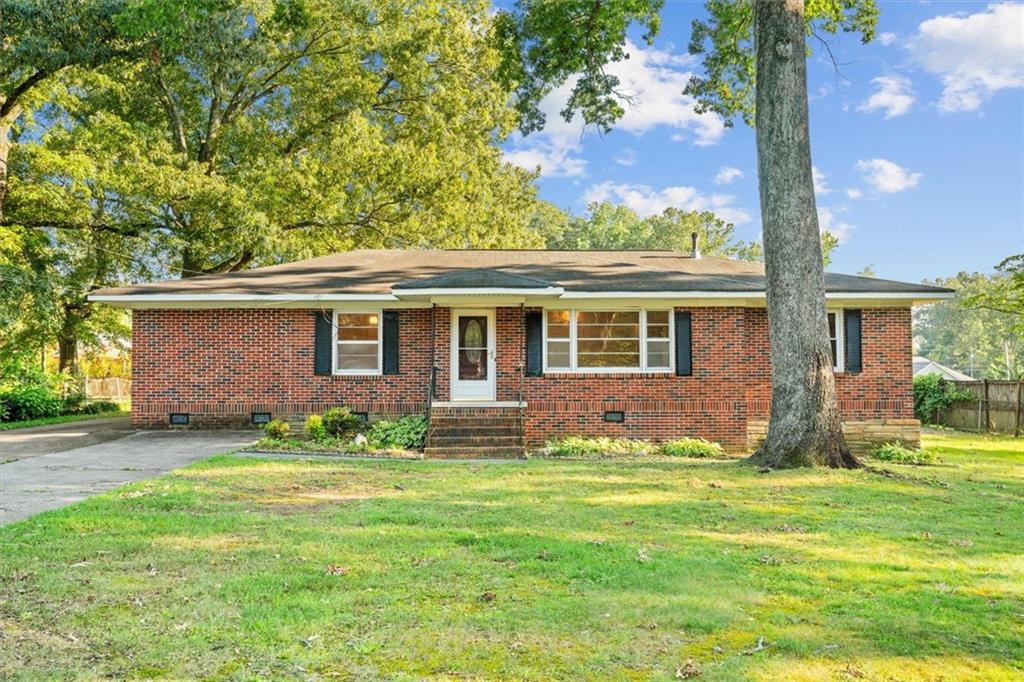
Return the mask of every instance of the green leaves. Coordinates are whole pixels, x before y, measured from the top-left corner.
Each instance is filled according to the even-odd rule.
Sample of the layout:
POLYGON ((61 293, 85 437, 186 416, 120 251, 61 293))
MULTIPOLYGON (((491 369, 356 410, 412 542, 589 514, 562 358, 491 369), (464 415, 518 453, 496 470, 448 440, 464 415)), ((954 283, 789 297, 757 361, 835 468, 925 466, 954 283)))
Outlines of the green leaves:
POLYGON ((585 122, 607 131, 624 112, 620 102, 622 95, 617 89, 619 80, 604 71, 606 64, 626 60, 626 30, 638 23, 644 28, 643 39, 650 44, 660 28, 660 12, 664 0, 519 0, 512 11, 499 11, 496 21, 495 41, 504 56, 497 74, 502 84, 516 92, 515 105, 519 113, 519 127, 526 134, 544 127, 545 118, 537 105, 547 93, 578 75, 567 104, 560 114, 568 121, 579 111, 585 122))
MULTIPOLYGON (((703 55, 704 77, 694 75, 684 92, 697 98, 697 112, 714 112, 720 114, 730 126, 738 115, 748 125, 753 126, 754 116, 755 56, 753 34, 753 11, 751 0, 707 0, 708 19, 694 19, 689 51, 693 55, 703 55)), ((827 48, 827 41, 820 34, 834 34, 840 31, 860 33, 863 42, 869 42, 873 38, 879 12, 873 0, 806 0, 805 13, 807 35, 827 48)))

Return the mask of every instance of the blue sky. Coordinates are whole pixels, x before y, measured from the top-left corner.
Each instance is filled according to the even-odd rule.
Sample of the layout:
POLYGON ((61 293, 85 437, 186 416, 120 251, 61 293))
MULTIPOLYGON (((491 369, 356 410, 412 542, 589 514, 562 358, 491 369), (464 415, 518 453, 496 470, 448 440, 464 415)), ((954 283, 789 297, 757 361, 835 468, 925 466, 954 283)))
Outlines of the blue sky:
MULTIPOLYGON (((817 48, 808 65, 813 154, 820 221, 842 239, 829 270, 853 273, 870 264, 880 277, 917 281, 967 270, 990 271, 999 260, 1024 248, 1024 4, 1002 3, 882 1, 877 41, 865 46, 852 34, 832 37, 832 50, 841 64, 839 77, 824 51, 817 48)), ((645 214, 673 205, 691 209, 711 209, 735 223, 737 237, 747 240, 760 238, 754 133, 740 122, 726 130, 714 115, 697 116, 681 91, 691 73, 700 71, 700 62, 686 54, 692 18, 703 13, 703 3, 667 1, 661 33, 652 48, 633 44, 629 61, 611 67, 635 100, 616 129, 604 136, 558 117, 567 89, 553 93, 542 106, 549 114, 546 130, 506 144, 506 158, 527 168, 541 166, 540 196, 579 215, 591 199, 624 203, 645 214)))

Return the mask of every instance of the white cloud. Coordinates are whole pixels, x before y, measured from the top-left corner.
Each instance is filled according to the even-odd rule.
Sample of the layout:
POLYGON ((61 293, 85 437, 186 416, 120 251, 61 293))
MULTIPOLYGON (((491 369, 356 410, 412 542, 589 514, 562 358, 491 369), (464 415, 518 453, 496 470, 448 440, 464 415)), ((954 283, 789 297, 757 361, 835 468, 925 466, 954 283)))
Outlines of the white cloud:
POLYGON ((812 177, 816 195, 825 195, 831 193, 833 190, 828 186, 826 178, 827 178, 826 174, 821 171, 816 167, 812 166, 812 177))
POLYGON ((845 192, 848 198, 853 199, 859 199, 863 197, 863 193, 860 189, 854 188, 846 188, 845 192))
MULTIPOLYGON (((639 136, 656 127, 664 126, 674 130, 671 139, 676 142, 691 138, 696 146, 714 145, 726 131, 720 116, 713 113, 697 114, 694 109, 695 99, 681 93, 690 79, 695 62, 692 57, 667 50, 641 47, 627 40, 628 60, 607 65, 607 72, 620 78, 618 91, 630 99, 623 103, 625 112, 614 128, 639 136)), ((514 139, 504 157, 509 161, 532 170, 540 163, 542 175, 576 176, 585 174, 586 160, 582 158, 583 137, 587 132, 579 115, 567 123, 559 113, 565 106, 575 81, 570 81, 553 91, 541 101, 540 108, 547 118, 544 130, 528 137, 514 139)))
POLYGON ((878 34, 878 42, 884 46, 888 46, 896 42, 897 38, 897 34, 890 32, 883 32, 878 34))
POLYGON ((911 172, 895 163, 886 159, 876 158, 868 160, 861 160, 856 163, 856 168, 862 172, 864 181, 881 193, 894 193, 906 190, 917 185, 922 177, 921 173, 911 172))
POLYGON ((819 229, 823 232, 828 232, 835 236, 840 243, 846 242, 849 239, 850 233, 854 228, 854 226, 839 219, 836 213, 832 209, 825 207, 818 207, 819 229))
POLYGON ((721 194, 703 195, 696 188, 687 186, 671 186, 658 190, 646 185, 606 182, 589 187, 583 196, 585 203, 609 201, 627 206, 642 216, 658 215, 667 208, 672 207, 690 211, 712 211, 724 220, 737 224, 749 222, 751 217, 747 211, 733 205, 735 196, 721 194))
POLYGON ((716 185, 730 184, 734 180, 744 177, 744 173, 738 168, 726 166, 722 166, 716 175, 714 179, 716 185))
POLYGON ((585 175, 586 161, 578 156, 581 149, 581 141, 568 138, 547 139, 547 144, 519 143, 515 149, 504 151, 504 160, 531 171, 539 167, 543 176, 556 177, 575 177, 585 175))
POLYGON ((985 100, 998 90, 1024 87, 1024 4, 1002 3, 990 5, 983 11, 968 15, 960 14, 942 15, 922 22, 908 44, 912 58, 923 68, 941 79, 944 89, 938 103, 939 110, 950 112, 977 110, 985 100))
POLYGON ((915 100, 911 82, 908 78, 897 75, 875 77, 871 82, 878 87, 878 90, 858 106, 858 111, 869 112, 879 109, 885 110, 885 118, 891 118, 905 114, 910 108, 915 100))
POLYGON ((628 167, 631 167, 635 165, 637 160, 637 154, 633 149, 625 148, 614 160, 617 164, 628 167))

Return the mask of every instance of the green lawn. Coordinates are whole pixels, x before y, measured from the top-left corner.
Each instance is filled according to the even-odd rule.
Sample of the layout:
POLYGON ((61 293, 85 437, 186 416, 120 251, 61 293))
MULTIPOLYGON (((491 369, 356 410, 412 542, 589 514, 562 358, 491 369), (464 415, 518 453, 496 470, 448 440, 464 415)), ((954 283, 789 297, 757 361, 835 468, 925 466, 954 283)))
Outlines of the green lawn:
POLYGON ((696 461, 626 463, 533 461, 498 465, 421 462, 284 462, 222 456, 163 477, 0 529, 0 677, 46 678, 327 679, 673 679, 690 658, 704 680, 766 679, 809 680, 838 679, 901 680, 1020 679, 1024 672, 1024 440, 943 434, 926 437, 942 463, 932 467, 885 466, 889 472, 808 470, 762 474, 740 463, 696 461))
POLYGON ((91 414, 82 414, 62 415, 51 417, 27 420, 8 422, 0 422, 0 431, 5 431, 38 426, 67 423, 90 420, 124 416, 128 416, 130 412, 126 410, 120 410, 91 414))

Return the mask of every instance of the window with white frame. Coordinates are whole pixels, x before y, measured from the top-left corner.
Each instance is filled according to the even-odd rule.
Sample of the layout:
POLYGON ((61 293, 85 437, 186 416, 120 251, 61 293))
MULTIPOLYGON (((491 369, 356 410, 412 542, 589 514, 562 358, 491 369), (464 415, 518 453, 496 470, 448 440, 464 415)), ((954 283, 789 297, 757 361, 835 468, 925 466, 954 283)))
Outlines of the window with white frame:
POLYGON ((593 372, 630 370, 637 371, 667 371, 671 369, 671 352, 672 334, 669 310, 548 310, 545 314, 545 368, 551 371, 570 371, 593 372))
POLYGON ((380 372, 380 336, 381 314, 377 312, 337 312, 335 319, 335 372, 342 374, 373 374, 380 372))
POLYGON ((844 351, 843 342, 843 322, 842 311, 831 311, 827 313, 828 323, 829 337, 834 369, 840 372, 843 368, 843 355, 844 351))

